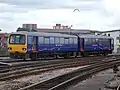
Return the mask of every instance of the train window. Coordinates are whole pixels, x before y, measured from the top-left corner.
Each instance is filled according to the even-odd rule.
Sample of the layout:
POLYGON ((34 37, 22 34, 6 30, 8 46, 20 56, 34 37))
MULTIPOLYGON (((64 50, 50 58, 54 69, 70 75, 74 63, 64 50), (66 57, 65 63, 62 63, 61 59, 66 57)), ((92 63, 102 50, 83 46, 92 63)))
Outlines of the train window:
POLYGON ((105 39, 101 39, 101 44, 105 44, 105 39))
POLYGON ((19 40, 20 36, 16 36, 16 43, 19 43, 19 40))
POLYGON ((88 42, 85 44, 93 44, 93 40, 90 38, 88 38, 88 42))
POLYGON ((105 44, 108 45, 110 44, 110 39, 106 39, 105 44))
POLYGON ((59 38, 56 37, 55 40, 55 44, 59 44, 59 40, 60 42, 59 38))
POLYGON ((108 39, 99 39, 99 44, 107 44, 105 45, 109 44, 110 40, 108 39))
POLYGON ((21 36, 20 36, 19 40, 20 38, 19 43, 25 43, 25 37, 21 36))
POLYGON ((15 34, 16 35, 12 34, 14 35, 10 35, 10 43, 13 44, 25 44, 25 35, 15 34))
POLYGON ((74 42, 73 38, 69 38, 69 43, 71 44, 75 43, 74 42))
POLYGON ((74 44, 75 44, 79 43, 77 42, 77 38, 74 38, 74 44))
POLYGON ((64 38, 60 38, 60 44, 64 44, 64 38))
POLYGON ((49 38, 44 38, 45 42, 45 44, 49 44, 49 38))
POLYGON ((50 37, 50 44, 54 44, 55 43, 54 38, 55 37, 50 37))
POLYGON ((92 38, 91 41, 88 42, 91 44, 97 44, 98 43, 98 39, 92 38))
POLYGON ((96 39, 92 38, 91 40, 91 44, 96 44, 96 39))
POLYGON ((28 44, 32 44, 32 37, 28 37, 28 44))
POLYGON ((96 39, 96 44, 98 44, 99 40, 100 39, 96 39))
POLYGON ((44 37, 39 37, 39 42, 40 44, 44 44, 44 37))
POLYGON ((14 43, 15 41, 15 36, 10 36, 10 43, 14 43))
POLYGON ((103 39, 103 42, 101 43, 106 44, 108 43, 107 40, 108 39, 103 39))
POLYGON ((86 39, 88 38, 84 39, 85 44, 88 44, 88 39, 86 39))
POLYGON ((85 40, 85 44, 96 44, 98 42, 98 38, 97 40, 94 38, 86 38, 85 40))
POLYGON ((65 44, 69 44, 69 39, 66 39, 65 37, 65 44))

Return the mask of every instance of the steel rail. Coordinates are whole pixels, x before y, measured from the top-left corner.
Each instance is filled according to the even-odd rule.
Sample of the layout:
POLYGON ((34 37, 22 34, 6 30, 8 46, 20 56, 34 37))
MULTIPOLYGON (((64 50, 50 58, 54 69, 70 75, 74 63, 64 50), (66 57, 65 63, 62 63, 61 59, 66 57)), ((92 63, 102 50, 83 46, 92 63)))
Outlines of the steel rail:
POLYGON ((117 88, 117 90, 120 90, 120 83, 117 88))
MULTIPOLYGON (((4 64, 4 68, 2 64, 1 66, 2 66, 0 69, 0 73, 6 73, 4 72, 19 70, 23 68, 28 68, 42 66, 50 64, 63 63, 69 62, 67 63, 72 62, 80 61, 83 62, 94 62, 100 60, 104 58, 106 60, 106 57, 90 57, 92 58, 88 57, 90 58, 74 58, 74 60, 72 59, 64 59, 50 60, 38 61, 34 61, 30 62, 32 61, 22 62, 20 63, 16 61, 17 63, 18 64, 10 63, 6 63, 6 65, 4 64), (94 59, 96 60, 93 60, 94 59)), ((108 59, 112 57, 110 56, 108 57, 107 58, 108 59)), ((5 62, 1 62, 3 63, 5 62)))
POLYGON ((111 61, 113 60, 109 61, 105 61, 97 64, 91 65, 87 67, 80 69, 74 71, 60 76, 54 78, 41 82, 35 83, 25 87, 18 89, 21 90, 33 90, 38 89, 43 90, 41 89, 48 90, 63 90, 63 88, 65 88, 70 85, 74 83, 73 82, 82 80, 86 78, 86 77, 91 75, 96 72, 106 69, 107 69, 111 67, 115 64, 120 64, 120 61, 118 60, 111 61))
MULTIPOLYGON (((25 66, 25 67, 24 69, 16 70, 15 71, 16 68, 11 68, 11 71, 9 72, 1 73, 0 76, 0 80, 5 80, 9 79, 7 80, 20 77, 30 75, 30 74, 33 75, 33 74, 43 72, 52 70, 57 69, 68 68, 66 67, 70 68, 68 67, 74 67, 78 66, 82 65, 80 66, 85 65, 92 64, 101 62, 101 59, 103 58, 99 58, 99 60, 95 60, 94 62, 93 59, 91 63, 89 60, 80 61, 80 60, 73 61, 72 59, 72 62, 64 62, 50 63, 39 65, 41 64, 36 64, 33 66, 30 65, 29 67, 29 65, 25 66)), ((24 66, 22 67, 23 69, 24 66)), ((22 68, 20 67, 19 67, 18 68, 22 68)))

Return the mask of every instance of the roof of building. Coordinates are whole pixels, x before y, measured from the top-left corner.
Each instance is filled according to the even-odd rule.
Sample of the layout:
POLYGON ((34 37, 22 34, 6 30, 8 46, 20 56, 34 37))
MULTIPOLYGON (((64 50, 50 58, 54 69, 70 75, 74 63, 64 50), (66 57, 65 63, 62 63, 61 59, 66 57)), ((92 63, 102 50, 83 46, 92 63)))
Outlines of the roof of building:
POLYGON ((9 35, 9 33, 0 33, 0 35, 9 35))
POLYGON ((59 37, 78 37, 74 35, 63 34, 57 33, 51 33, 39 32, 13 32, 10 34, 25 34, 33 36, 47 36, 45 37, 49 36, 53 36, 54 38, 54 36, 59 37))
POLYGON ((89 35, 85 35, 81 34, 83 35, 79 35, 79 37, 84 38, 113 38, 109 36, 97 35, 93 35, 87 34, 89 35))
POLYGON ((103 31, 101 33, 113 32, 115 32, 120 31, 120 29, 116 29, 118 30, 115 30, 103 31))
POLYGON ((41 28, 36 30, 39 32, 48 32, 61 33, 91 33, 91 30, 83 29, 51 29, 45 28, 41 28))

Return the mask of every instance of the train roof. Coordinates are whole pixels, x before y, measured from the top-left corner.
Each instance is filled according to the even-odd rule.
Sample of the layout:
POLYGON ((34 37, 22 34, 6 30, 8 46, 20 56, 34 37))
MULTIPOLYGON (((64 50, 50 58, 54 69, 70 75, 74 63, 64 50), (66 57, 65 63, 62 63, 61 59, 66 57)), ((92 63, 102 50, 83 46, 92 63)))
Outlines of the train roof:
POLYGON ((50 36, 65 37, 78 37, 74 35, 63 34, 57 33, 51 33, 39 32, 13 32, 10 34, 25 34, 33 36, 47 36, 45 37, 50 36))
POLYGON ((97 35, 79 35, 80 38, 109 38, 107 39, 111 38, 109 39, 113 38, 109 36, 97 35))

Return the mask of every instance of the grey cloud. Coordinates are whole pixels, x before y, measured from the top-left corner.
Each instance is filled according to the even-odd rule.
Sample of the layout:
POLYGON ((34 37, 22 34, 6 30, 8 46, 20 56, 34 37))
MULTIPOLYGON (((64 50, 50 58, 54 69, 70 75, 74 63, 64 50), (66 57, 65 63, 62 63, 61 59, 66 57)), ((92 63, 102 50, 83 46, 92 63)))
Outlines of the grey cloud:
POLYGON ((98 1, 98 2, 103 0, 73 0, 76 1, 98 1))
POLYGON ((1 19, 0 17, 0 28, 1 28, 3 32, 11 32, 16 31, 16 30, 19 26, 18 27, 18 23, 15 19, 14 21, 14 18, 10 17, 2 17, 5 19, 1 19))
POLYGON ((92 4, 93 5, 89 4, 91 5, 86 5, 80 4, 82 5, 73 6, 67 5, 69 6, 63 6, 63 8, 71 8, 75 9, 76 8, 80 10, 81 11, 89 11, 98 10, 100 7, 98 5, 92 4))
POLYGON ((110 24, 106 26, 113 27, 119 27, 120 29, 120 21, 119 23, 120 19, 120 18, 116 17, 115 20, 110 24))
POLYGON ((25 13, 31 10, 32 10, 34 9, 24 8, 14 5, 2 4, 0 6, 0 12, 2 13, 6 12, 15 13, 25 13))
MULTIPOLYGON (((21 6, 25 7, 29 7, 32 6, 30 7, 35 6, 33 7, 37 6, 41 7, 45 5, 43 4, 50 3, 52 1, 50 0, 0 0, 1 3, 7 3, 8 4, 21 6)), ((56 0, 52 0, 54 1, 56 0)))
POLYGON ((42 4, 46 2, 47 1, 49 0, 0 0, 1 3, 5 3, 15 5, 33 5, 38 4, 36 5, 41 4, 42 4))
MULTIPOLYGON (((63 8, 67 9, 71 8, 73 9, 77 8, 81 11, 99 12, 100 17, 111 18, 109 17, 114 17, 112 12, 109 11, 105 9, 105 6, 104 8, 101 2, 104 0, 0 0, 0 4, 7 4, 4 6, 0 7, 0 13, 5 13, 0 15, 0 21, 3 21, 1 22, 0 22, 0 26, 1 24, 3 28, 11 28, 12 25, 12 28, 16 26, 16 22, 12 23, 10 22, 14 20, 12 15, 15 15, 12 13, 17 13, 18 15, 19 16, 20 16, 19 13, 26 13, 28 11, 36 9, 50 9, 63 8), (12 14, 10 15, 4 12, 8 12, 12 14)), ((120 26, 119 20, 118 18, 120 17, 117 17, 117 20, 113 23, 112 21, 111 24, 106 24, 105 26, 113 27, 120 26)), ((85 27, 86 25, 86 23, 80 23, 76 25, 80 26, 78 25, 85 27)), ((59 21, 64 23, 66 21, 59 21)), ((53 22, 55 23, 58 21, 53 22)), ((103 21, 104 23, 104 20, 103 21)))
POLYGON ((31 8, 46 9, 50 9, 53 8, 51 9, 56 8, 78 8, 83 11, 86 10, 84 11, 95 10, 99 8, 100 8, 100 2, 103 0, 0 0, 1 3, 5 3, 18 6, 21 8, 21 7, 26 8, 31 8), (72 4, 77 3, 74 5, 72 4))
POLYGON ((6 15, 0 15, 0 20, 5 21, 5 20, 8 21, 13 21, 14 20, 14 16, 12 15, 13 16, 9 15, 9 17, 6 13, 6 15))
POLYGON ((111 17, 115 14, 104 9, 103 9, 99 11, 101 15, 102 16, 107 17, 111 17))

